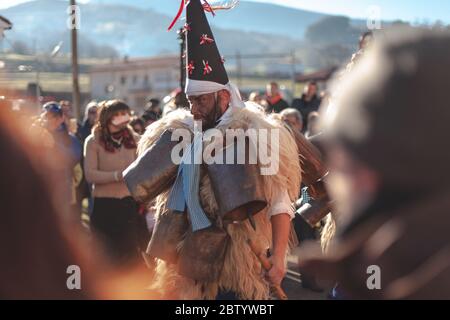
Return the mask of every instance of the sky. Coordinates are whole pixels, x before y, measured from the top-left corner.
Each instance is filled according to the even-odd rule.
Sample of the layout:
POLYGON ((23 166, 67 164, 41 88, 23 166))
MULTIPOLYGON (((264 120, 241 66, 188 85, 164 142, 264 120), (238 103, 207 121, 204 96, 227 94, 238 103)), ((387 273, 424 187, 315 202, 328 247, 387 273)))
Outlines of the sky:
MULTIPOLYGON (((374 14, 376 15, 380 14, 381 20, 395 20, 399 19, 415 23, 432 22, 440 20, 446 23, 450 23, 450 1, 444 0, 246 0, 249 1, 266 2, 303 9, 320 12, 339 15, 345 15, 356 18, 361 18, 365 19, 374 14), (372 6, 378 7, 375 11, 368 9, 372 6)), ((0 8, 4 8, 31 0, 0 0, 0 8)), ((87 2, 90 0, 81 0, 78 2, 87 2)), ((166 1, 174 1, 178 2, 180 0, 163 0, 166 1)), ((147 0, 150 1, 163 1, 161 0, 147 0)))
POLYGON ((412 22, 423 22, 425 19, 431 22, 439 20, 450 24, 450 1, 444 0, 247 0, 250 1, 267 2, 309 10, 333 14, 344 15, 356 18, 365 18, 369 17, 369 12, 375 12, 368 9, 373 6, 379 7, 381 20, 395 20, 399 19, 412 22))

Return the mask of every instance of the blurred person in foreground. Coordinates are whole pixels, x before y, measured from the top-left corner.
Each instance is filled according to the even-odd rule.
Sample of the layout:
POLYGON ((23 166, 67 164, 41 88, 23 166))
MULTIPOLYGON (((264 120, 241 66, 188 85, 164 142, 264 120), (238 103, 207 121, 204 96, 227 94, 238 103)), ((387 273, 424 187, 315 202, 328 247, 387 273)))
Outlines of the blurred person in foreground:
POLYGON ((371 47, 375 40, 375 34, 371 31, 367 31, 362 34, 359 39, 358 46, 358 51, 352 55, 350 62, 347 64, 346 69, 347 71, 351 70, 354 66, 364 55, 371 47))
POLYGON ((374 35, 372 31, 367 31, 362 34, 359 39, 359 45, 358 43, 359 49, 360 50, 365 50, 369 48, 374 39, 374 35))
POLYGON ((140 255, 142 242, 146 242, 146 227, 144 217, 140 215, 138 203, 131 198, 130 194, 123 180, 122 171, 130 165, 137 157, 136 150, 139 137, 129 125, 131 117, 131 111, 128 105, 118 100, 110 100, 102 104, 99 113, 98 120, 94 127, 93 132, 86 140, 84 152, 85 158, 85 173, 87 181, 93 184, 93 192, 94 202, 91 220, 92 230, 104 244, 106 251, 112 262, 119 264, 125 264, 135 261, 140 255))
POLYGON ((450 299, 450 237, 448 233, 450 226, 450 172, 447 167, 450 162, 450 154, 446 149, 450 111, 448 104, 448 85, 450 78, 450 38, 449 32, 415 29, 400 29, 387 32, 385 42, 375 44, 333 89, 333 104, 325 115, 323 137, 331 173, 328 181, 329 189, 336 202, 337 220, 337 237, 324 258, 315 249, 305 250, 303 256, 309 257, 300 261, 301 268, 338 281, 343 294, 346 298, 367 299, 450 299), (428 122, 423 123, 423 109, 428 110, 428 122))
MULTIPOLYGON (((63 219, 69 209, 68 203, 63 200, 64 184, 59 178, 60 173, 58 169, 62 160, 61 155, 55 154, 50 157, 46 148, 42 148, 42 140, 33 135, 35 143, 14 126, 15 122, 10 119, 0 127, 0 170, 3 182, 7 187, 3 188, 0 196, 2 205, 2 223, 0 223, 0 252, 3 260, 0 266, 0 299, 83 299, 94 298, 96 294, 92 285, 91 273, 93 269, 86 254, 81 245, 85 244, 78 225, 67 224, 67 220, 63 219), (72 265, 79 265, 83 271, 83 290, 68 290, 66 282, 68 277, 67 268, 72 265)), ((1 118, 7 118, 3 112, 1 118)))
POLYGON ((59 168, 63 161, 58 154, 49 154, 48 149, 42 146, 42 139, 33 132, 22 130, 26 123, 16 122, 11 114, 5 111, 0 114, 0 120, 3 124, 0 129, 0 175, 5 186, 0 194, 0 200, 2 204, 2 221, 0 225, 0 252, 2 259, 0 265, 0 299, 56 299, 60 300, 77 299, 145 299, 152 298, 152 294, 144 288, 148 277, 142 275, 143 270, 138 268, 123 270, 115 270, 106 264, 95 242, 88 238, 78 224, 62 218, 70 209, 64 199, 64 182, 61 181, 59 168), (81 272, 80 283, 75 279, 76 269, 81 272), (71 290, 68 286, 76 288, 71 290))
POLYGON ((280 91, 278 83, 274 82, 272 82, 266 86, 266 95, 267 107, 266 111, 269 113, 279 113, 285 109, 289 108, 289 106, 287 102, 283 99, 280 91))

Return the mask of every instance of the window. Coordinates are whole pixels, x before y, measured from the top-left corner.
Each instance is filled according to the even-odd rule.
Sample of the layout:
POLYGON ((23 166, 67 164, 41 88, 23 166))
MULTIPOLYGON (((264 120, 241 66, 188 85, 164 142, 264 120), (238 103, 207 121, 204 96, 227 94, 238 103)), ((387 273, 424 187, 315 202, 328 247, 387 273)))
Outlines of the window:
POLYGON ((121 76, 120 81, 121 85, 125 85, 127 80, 126 76, 121 76))

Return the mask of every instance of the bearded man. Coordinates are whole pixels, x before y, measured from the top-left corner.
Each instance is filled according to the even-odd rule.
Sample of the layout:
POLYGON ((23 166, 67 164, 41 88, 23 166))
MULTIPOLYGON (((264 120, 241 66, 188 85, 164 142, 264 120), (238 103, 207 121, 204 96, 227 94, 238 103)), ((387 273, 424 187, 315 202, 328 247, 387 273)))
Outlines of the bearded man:
POLYGON ((270 286, 279 286, 286 272, 286 258, 290 244, 295 244, 295 237, 291 231, 291 220, 294 215, 292 203, 297 199, 301 180, 301 174, 298 150, 291 132, 276 115, 267 116, 259 106, 243 103, 236 87, 230 83, 200 0, 191 0, 187 6, 185 33, 187 41, 187 78, 185 91, 190 104, 190 110, 177 110, 151 125, 142 138, 138 149, 139 157, 123 174, 132 196, 145 203, 156 202, 156 226, 146 254, 157 260, 156 272, 151 288, 164 299, 267 299, 271 297, 270 286), (184 145, 181 163, 177 164, 173 162, 173 151, 179 144, 179 129, 189 133, 184 145), (230 149, 234 150, 232 162, 202 160, 202 150, 214 150, 209 154, 217 160, 230 149), (249 245, 249 239, 271 263, 271 268, 265 273, 257 256, 249 245), (245 161, 236 161, 239 155, 238 141, 244 141, 245 161), (237 134, 236 139, 224 139, 230 129, 237 134), (249 132, 255 132, 258 139, 253 139, 249 132), (189 161, 193 158, 206 161, 189 161), (203 133, 195 129, 201 126, 203 133), (267 152, 255 152, 262 148, 267 152), (255 161, 251 161, 252 155, 256 155, 255 161))

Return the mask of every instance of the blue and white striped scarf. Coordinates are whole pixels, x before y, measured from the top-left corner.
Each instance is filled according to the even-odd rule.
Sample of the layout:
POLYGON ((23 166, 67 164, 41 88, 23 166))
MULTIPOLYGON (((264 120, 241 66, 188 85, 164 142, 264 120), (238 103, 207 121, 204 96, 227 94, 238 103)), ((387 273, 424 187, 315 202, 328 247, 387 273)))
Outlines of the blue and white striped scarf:
POLYGON ((176 212, 184 213, 186 206, 190 219, 193 231, 195 232, 199 230, 206 229, 212 225, 202 208, 200 204, 199 197, 200 169, 200 165, 202 157, 202 135, 197 133, 192 144, 187 148, 179 167, 177 177, 170 194, 168 202, 168 208, 176 212))

